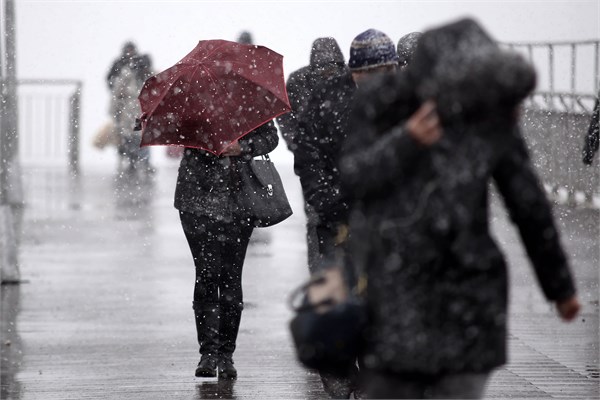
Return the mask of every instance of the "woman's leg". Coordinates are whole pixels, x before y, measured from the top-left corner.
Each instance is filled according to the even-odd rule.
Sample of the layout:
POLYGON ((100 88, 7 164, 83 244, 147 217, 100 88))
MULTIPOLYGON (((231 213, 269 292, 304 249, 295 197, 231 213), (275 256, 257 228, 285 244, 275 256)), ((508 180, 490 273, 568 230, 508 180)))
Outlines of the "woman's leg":
POLYGON ((218 341, 219 331, 219 274, 221 263, 221 250, 218 238, 218 228, 211 219, 184 212, 180 212, 181 223, 192 254, 195 266, 195 280, 193 300, 193 306, 200 354, 202 358, 196 370, 196 376, 216 376, 216 365, 219 345, 218 341))
POLYGON ((224 378, 233 378, 237 376, 237 372, 233 366, 232 356, 236 346, 236 342, 240 324, 243 307, 242 272, 247 248, 253 228, 237 223, 227 225, 221 239, 222 251, 221 258, 222 262, 219 287, 220 294, 219 298, 220 316, 219 339, 220 376, 224 378))

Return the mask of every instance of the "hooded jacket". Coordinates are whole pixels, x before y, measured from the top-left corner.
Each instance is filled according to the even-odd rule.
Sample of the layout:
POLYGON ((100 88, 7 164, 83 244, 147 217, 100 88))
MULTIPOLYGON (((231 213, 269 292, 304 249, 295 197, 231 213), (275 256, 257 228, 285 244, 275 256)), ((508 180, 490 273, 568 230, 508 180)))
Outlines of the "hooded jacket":
POLYGON ((343 74, 346 70, 343 54, 334 38, 328 37, 316 39, 313 43, 311 49, 309 65, 291 73, 288 79, 286 86, 289 100, 292 107, 292 111, 280 116, 276 119, 282 135, 290 151, 295 152, 296 147, 294 143, 295 136, 299 133, 298 121, 307 108, 314 88, 323 81, 329 78, 343 74))
POLYGON ((489 183, 494 182, 516 226, 544 293, 549 300, 566 300, 576 292, 548 201, 536 175, 514 115, 514 109, 533 87, 535 76, 532 68, 521 58, 501 51, 477 23, 471 20, 462 20, 424 33, 406 73, 387 79, 386 86, 371 86, 357 94, 358 102, 352 113, 351 130, 341 163, 341 177, 347 192, 354 194, 349 247, 353 263, 367 275, 368 283, 366 299, 370 314, 365 361, 367 368, 398 373, 415 372, 429 374, 490 371, 506 362, 508 277, 504 256, 492 237, 489 225, 489 183), (427 148, 416 143, 404 130, 404 122, 424 101, 431 98, 437 102, 444 135, 438 144, 427 148))

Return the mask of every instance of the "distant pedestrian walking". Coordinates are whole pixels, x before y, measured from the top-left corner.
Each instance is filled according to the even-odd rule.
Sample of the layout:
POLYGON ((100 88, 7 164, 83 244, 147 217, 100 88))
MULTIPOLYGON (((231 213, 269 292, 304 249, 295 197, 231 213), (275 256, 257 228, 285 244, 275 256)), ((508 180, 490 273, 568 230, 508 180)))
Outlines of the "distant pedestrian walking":
POLYGON ((368 398, 482 398, 489 373, 506 362, 508 273, 504 257, 491 236, 489 225, 489 182, 494 181, 519 232, 544 293, 564 320, 572 320, 580 310, 574 284, 548 202, 536 176, 518 126, 517 107, 535 85, 535 71, 518 55, 501 51, 490 37, 473 20, 461 20, 424 33, 417 46, 412 63, 396 82, 397 88, 369 88, 354 109, 351 123, 352 137, 365 137, 364 146, 351 146, 341 160, 341 178, 356 205, 350 220, 351 241, 348 246, 352 259, 367 277, 366 301, 370 316, 361 377, 368 398), (384 94, 395 98, 378 101, 394 105, 396 112, 384 114, 388 121, 370 120, 373 99, 384 94))
POLYGON ((280 116, 276 119, 283 137, 290 151, 294 154, 295 147, 294 140, 299 131, 299 121, 306 110, 314 89, 328 79, 345 74, 349 71, 345 63, 344 56, 335 39, 331 37, 324 37, 315 39, 312 44, 310 54, 310 61, 308 65, 293 72, 289 75, 286 85, 288 95, 292 108, 291 112, 280 116))
POLYGON ((254 44, 254 42, 252 34, 248 31, 244 30, 238 36, 237 40, 235 40, 239 43, 246 44, 254 44))
POLYGON ((366 83, 370 79, 374 79, 382 74, 390 74, 396 71, 398 60, 394 43, 384 33, 374 29, 370 29, 356 36, 351 45, 349 64, 349 70, 345 74, 331 78, 316 87, 299 122, 300 131, 294 141, 296 145, 294 165, 295 170, 300 179, 305 199, 317 212, 319 219, 317 230, 319 241, 319 251, 322 256, 329 257, 335 252, 335 243, 339 229, 345 225, 348 211, 346 196, 340 185, 338 164, 342 145, 347 137, 349 112, 358 86, 366 83))
POLYGON ((584 164, 588 165, 592 164, 595 153, 597 152, 600 145, 599 117, 600 111, 600 106, 599 102, 600 98, 600 92, 596 98, 596 99, 594 108, 590 123, 585 139, 583 151, 583 160, 584 164))
POLYGON ((150 164, 150 153, 148 148, 140 148, 141 135, 138 131, 134 131, 136 117, 141 114, 138 97, 145 80, 151 76, 152 72, 151 59, 146 55, 140 55, 132 42, 128 42, 124 45, 121 56, 113 64, 107 77, 107 82, 111 92, 110 114, 114 122, 113 128, 118 139, 117 148, 119 159, 119 173, 133 174, 139 171, 145 175, 153 172, 153 168, 150 164))
MULTIPOLYGON (((319 85, 314 89, 305 111, 300 115, 299 130, 294 140, 295 170, 300 179, 305 199, 314 209, 318 217, 316 229, 318 241, 319 259, 316 270, 323 267, 330 259, 343 259, 347 232, 347 221, 348 211, 347 194, 342 190, 338 166, 342 145, 347 135, 349 114, 357 87, 382 74, 393 74, 396 70, 398 58, 396 52, 396 47, 389 37, 381 31, 370 29, 356 36, 351 45, 349 63, 349 71, 344 74, 331 78, 319 85)), ((321 374, 325 390, 331 396, 337 398, 348 398, 356 388, 357 365, 348 365, 346 376, 342 378, 325 373, 321 374)), ((344 375, 344 371, 340 371, 340 376, 344 375)))
MULTIPOLYGON (((297 145, 293 142, 297 139, 302 140, 300 132, 299 122, 307 108, 314 90, 327 79, 346 74, 348 70, 346 66, 342 52, 334 38, 328 37, 315 39, 311 48, 309 65, 301 68, 291 73, 286 84, 289 99, 293 110, 276 118, 282 136, 286 143, 289 150, 294 154, 297 145)), ((318 221, 318 216, 311 205, 305 201, 305 205, 308 257, 308 264, 310 272, 315 270, 319 252, 316 228, 318 221)))

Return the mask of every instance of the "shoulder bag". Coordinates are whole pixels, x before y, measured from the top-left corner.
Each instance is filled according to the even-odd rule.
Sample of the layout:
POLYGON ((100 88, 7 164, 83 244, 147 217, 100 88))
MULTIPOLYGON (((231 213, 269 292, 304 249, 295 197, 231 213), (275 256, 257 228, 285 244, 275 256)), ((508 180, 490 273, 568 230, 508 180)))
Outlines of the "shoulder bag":
POLYGON ((339 265, 334 265, 314 274, 309 281, 298 288, 292 293, 289 300, 290 306, 295 313, 290 323, 290 328, 298 359, 305 367, 317 370, 322 373, 344 376, 355 363, 361 351, 364 338, 363 334, 367 321, 367 314, 363 300, 349 288, 344 277, 343 267, 339 265))
POLYGON ((293 212, 290 205, 279 174, 273 163, 270 159, 268 155, 264 155, 259 159, 252 159, 250 162, 250 174, 241 174, 240 199, 240 206, 242 209, 243 215, 247 217, 255 227, 266 227, 274 225, 288 218, 293 212))

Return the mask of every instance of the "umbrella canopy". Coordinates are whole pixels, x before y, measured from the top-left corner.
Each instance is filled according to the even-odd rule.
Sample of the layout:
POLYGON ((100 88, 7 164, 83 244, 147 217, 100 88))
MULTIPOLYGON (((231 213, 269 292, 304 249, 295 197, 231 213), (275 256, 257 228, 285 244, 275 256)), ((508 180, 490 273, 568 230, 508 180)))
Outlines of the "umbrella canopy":
POLYGON ((203 149, 218 155, 230 144, 271 119, 291 110, 286 92, 282 56, 266 47, 223 40, 206 40, 201 42, 177 64, 146 81, 138 97, 141 107, 142 137, 141 146, 156 145, 178 145, 203 149))

